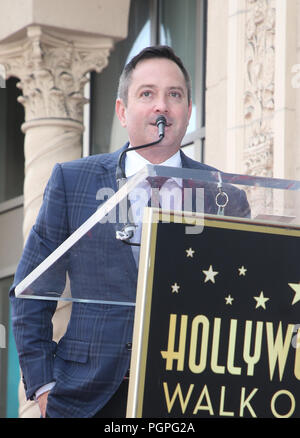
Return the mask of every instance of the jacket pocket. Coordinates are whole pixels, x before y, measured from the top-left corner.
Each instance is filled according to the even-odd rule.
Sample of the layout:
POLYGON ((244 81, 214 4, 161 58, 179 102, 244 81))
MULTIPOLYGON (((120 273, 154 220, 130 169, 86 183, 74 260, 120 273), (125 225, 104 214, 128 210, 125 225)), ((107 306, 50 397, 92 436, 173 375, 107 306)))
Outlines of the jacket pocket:
POLYGON ((88 359, 89 355, 89 343, 82 341, 65 338, 62 338, 59 342, 57 346, 56 355, 61 358, 67 361, 70 361, 82 363, 86 363, 88 359))

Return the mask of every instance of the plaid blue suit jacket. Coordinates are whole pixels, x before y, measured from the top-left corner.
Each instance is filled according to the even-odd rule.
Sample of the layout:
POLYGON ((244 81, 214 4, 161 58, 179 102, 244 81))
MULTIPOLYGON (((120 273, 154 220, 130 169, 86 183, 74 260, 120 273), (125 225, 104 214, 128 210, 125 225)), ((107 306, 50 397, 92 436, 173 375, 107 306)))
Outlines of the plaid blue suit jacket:
MULTIPOLYGON (((35 224, 30 233, 10 291, 13 328, 27 397, 32 398, 38 388, 52 381, 57 382, 48 397, 47 414, 51 417, 91 417, 107 402, 118 388, 129 367, 130 360, 134 312, 134 307, 103 304, 89 304, 73 302, 71 317, 65 334, 57 344, 52 339, 52 318, 57 305, 56 301, 20 299, 14 297, 14 288, 23 279, 45 258, 96 211, 99 206, 97 191, 105 186, 117 191, 115 176, 117 162, 120 151, 110 154, 97 155, 66 163, 56 165, 45 190, 44 200, 35 224)), ((72 295, 87 290, 104 300, 111 300, 135 302, 137 270, 131 247, 115 239, 115 225, 108 223, 94 229, 80 240, 79 247, 67 261, 71 280, 72 295)), ((244 192, 235 189, 231 209, 241 211, 235 215, 247 216, 250 211, 244 192)), ((182 153, 182 167, 211 170, 212 168, 190 159, 182 153)), ((55 278, 55 287, 57 291, 63 291, 65 284, 65 272, 55 278)), ((206 202, 206 210, 211 213, 216 213, 213 194, 206 202)))

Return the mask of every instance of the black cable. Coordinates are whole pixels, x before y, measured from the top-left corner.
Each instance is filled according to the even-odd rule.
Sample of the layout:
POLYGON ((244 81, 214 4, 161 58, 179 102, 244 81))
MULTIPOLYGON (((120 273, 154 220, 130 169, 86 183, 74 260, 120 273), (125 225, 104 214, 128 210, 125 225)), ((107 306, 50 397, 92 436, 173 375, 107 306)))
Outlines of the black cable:
MULTIPOLYGON (((119 157, 118 162, 116 170, 116 178, 119 189, 121 181, 126 180, 126 176, 125 171, 122 166, 122 160, 126 153, 131 151, 136 150, 155 145, 162 141, 164 137, 165 131, 164 133, 165 126, 167 122, 165 117, 161 114, 156 120, 156 125, 158 128, 159 139, 153 142, 146 144, 138 146, 127 148, 120 153, 119 157)), ((135 246, 140 246, 140 243, 128 242, 133 237, 134 233, 131 228, 135 225, 129 223, 124 226, 122 231, 117 231, 116 235, 119 240, 128 245, 135 246), (127 235, 131 234, 129 237, 123 238, 125 232, 127 235), (122 238, 120 236, 123 234, 122 238)))
POLYGON ((164 128, 166 124, 166 120, 164 116, 160 115, 156 120, 156 125, 159 129, 159 139, 153 142, 146 144, 138 146, 127 148, 121 152, 120 156, 119 157, 117 166, 116 171, 116 179, 118 183, 118 187, 119 187, 119 183, 122 179, 126 179, 125 171, 122 166, 122 162, 123 158, 126 153, 131 151, 136 150, 155 145, 162 141, 164 137, 164 128))

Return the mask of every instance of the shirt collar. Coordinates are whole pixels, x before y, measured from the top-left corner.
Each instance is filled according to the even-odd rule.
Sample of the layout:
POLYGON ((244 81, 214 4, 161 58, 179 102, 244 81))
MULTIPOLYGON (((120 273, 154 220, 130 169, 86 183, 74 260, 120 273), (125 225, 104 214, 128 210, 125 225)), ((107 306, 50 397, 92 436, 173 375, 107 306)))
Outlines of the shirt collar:
MULTIPOLYGON (((154 164, 147 160, 134 150, 126 154, 125 165, 125 173, 127 178, 132 176, 139 171, 148 164, 154 164)), ((178 150, 176 153, 165 161, 158 165, 173 167, 182 167, 180 151, 178 150)))

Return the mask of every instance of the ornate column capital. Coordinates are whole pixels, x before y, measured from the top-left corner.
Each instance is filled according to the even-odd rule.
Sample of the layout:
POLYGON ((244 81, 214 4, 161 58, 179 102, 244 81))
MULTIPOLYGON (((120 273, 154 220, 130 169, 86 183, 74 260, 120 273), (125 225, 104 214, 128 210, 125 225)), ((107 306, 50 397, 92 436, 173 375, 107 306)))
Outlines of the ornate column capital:
POLYGON ((11 76, 18 77, 20 81, 17 86, 22 89, 23 95, 18 98, 25 108, 25 122, 44 119, 65 119, 81 123, 83 115, 82 107, 88 101, 84 96, 84 86, 88 80, 87 73, 91 71, 101 72, 107 65, 110 51, 113 45, 113 39, 106 37, 85 36, 81 34, 70 35, 37 26, 28 26, 26 38, 22 40, 6 44, 0 44, 0 63, 4 65, 7 79, 11 76))

